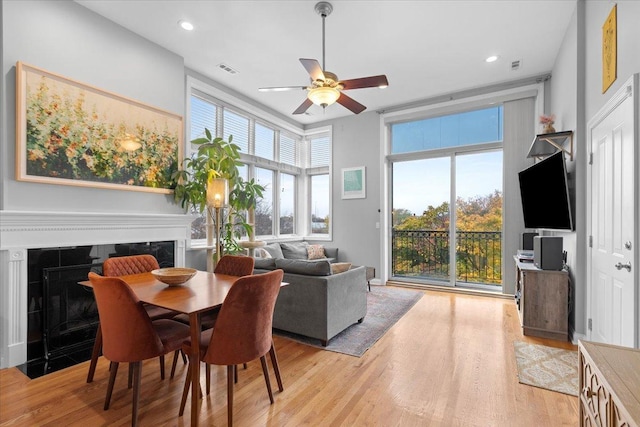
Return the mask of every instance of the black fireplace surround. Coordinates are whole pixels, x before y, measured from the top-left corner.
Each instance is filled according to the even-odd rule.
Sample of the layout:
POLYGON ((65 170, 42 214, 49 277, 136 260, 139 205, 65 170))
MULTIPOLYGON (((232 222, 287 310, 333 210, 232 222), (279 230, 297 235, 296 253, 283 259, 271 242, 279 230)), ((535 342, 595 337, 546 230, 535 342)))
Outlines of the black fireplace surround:
POLYGON ((98 323, 98 312, 91 289, 78 285, 79 281, 87 280, 89 271, 102 273, 102 264, 105 258, 141 254, 150 254, 155 256, 161 268, 174 266, 175 241, 163 241, 163 242, 129 243, 110 245, 97 245, 36 249, 28 249, 28 330, 27 363, 19 367, 30 377, 34 378, 89 359, 95 336, 98 323))

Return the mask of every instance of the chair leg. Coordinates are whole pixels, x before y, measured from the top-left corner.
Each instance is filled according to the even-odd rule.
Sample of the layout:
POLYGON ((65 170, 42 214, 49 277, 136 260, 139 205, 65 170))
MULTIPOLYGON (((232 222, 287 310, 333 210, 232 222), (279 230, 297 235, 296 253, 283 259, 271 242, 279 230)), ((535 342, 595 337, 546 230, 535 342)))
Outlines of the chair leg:
POLYGON ((129 363, 128 380, 128 389, 131 389, 132 387, 133 371, 133 367, 131 363, 129 363))
POLYGON ((87 378, 87 383, 92 383, 98 359, 100 355, 102 348, 102 335, 100 325, 98 324, 96 335, 92 352, 90 365, 87 378))
POLYGON ((132 422, 132 427, 136 427, 138 419, 138 406, 140 391, 142 365, 141 361, 130 363, 133 367, 133 383, 132 422))
POLYGON ((227 365, 228 389, 228 427, 232 427, 233 403, 233 399, 234 377, 234 371, 236 371, 235 365, 227 365))
POLYGON ((175 372, 177 364, 178 357, 181 350, 176 350, 174 353, 172 364, 171 372, 170 375, 170 379, 173 379, 174 377, 175 372))
POLYGON ((187 369, 187 373, 181 401, 179 413, 179 416, 183 416, 190 385, 191 373, 192 366, 189 364, 187 369))
POLYGON ((210 376, 211 372, 210 365, 207 363, 205 363, 205 367, 206 383, 206 394, 209 395, 210 393, 210 386, 211 380, 210 376))
POLYGON ((185 354, 181 348, 180 351, 183 361, 184 364, 187 364, 187 358, 185 354))
POLYGON ((119 364, 118 362, 110 362, 110 374, 107 392, 105 399, 104 410, 108 410, 109 408, 111 398, 114 386, 116 376, 119 364))
POLYGON ((264 355, 260 357, 260 359, 267 388, 269 397, 271 404, 273 404, 274 400, 270 381, 267 364, 266 359, 264 355))
POLYGON ((269 352, 273 368, 274 368, 275 373, 278 385, 278 388, 281 393, 284 389, 282 380, 279 368, 277 357, 273 341, 269 352))
POLYGON ((165 378, 165 360, 164 355, 160 355, 162 356, 159 356, 160 370, 161 376, 161 380, 164 380, 165 378))
POLYGON ((234 365, 234 383, 237 383, 238 381, 238 372, 237 365, 234 365))

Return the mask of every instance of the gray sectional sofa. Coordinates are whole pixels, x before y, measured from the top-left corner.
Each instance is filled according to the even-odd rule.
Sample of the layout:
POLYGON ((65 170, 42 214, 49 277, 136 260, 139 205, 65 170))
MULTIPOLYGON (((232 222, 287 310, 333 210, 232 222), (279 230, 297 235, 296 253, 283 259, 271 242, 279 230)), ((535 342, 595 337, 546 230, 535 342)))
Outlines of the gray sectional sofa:
POLYGON ((309 245, 305 242, 292 242, 290 243, 272 243, 259 252, 264 256, 256 257, 254 273, 262 273, 278 268, 284 269, 284 281, 289 284, 281 288, 275 307, 273 322, 273 328, 318 339, 325 347, 330 339, 354 323, 360 322, 365 318, 367 307, 367 289, 365 266, 352 267, 342 272, 337 272, 338 267, 349 267, 338 261, 338 248, 323 248, 325 258, 309 260, 307 252, 309 245))

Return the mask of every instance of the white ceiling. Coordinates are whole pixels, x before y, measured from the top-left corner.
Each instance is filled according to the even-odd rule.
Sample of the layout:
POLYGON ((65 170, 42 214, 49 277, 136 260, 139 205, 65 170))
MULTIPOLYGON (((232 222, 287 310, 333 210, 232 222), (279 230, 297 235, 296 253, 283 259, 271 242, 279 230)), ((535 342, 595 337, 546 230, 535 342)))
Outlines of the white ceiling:
MULTIPOLYGON (((390 1, 332 0, 333 12, 326 19, 326 68, 343 80, 386 73, 390 84, 387 89, 370 88, 347 91, 348 95, 366 106, 369 111, 415 102, 440 95, 543 74, 551 70, 575 8, 576 0, 454 0, 390 1), (520 70, 511 71, 511 61, 521 60, 520 70), (490 55, 499 55, 499 60, 493 63, 483 61, 490 55)), ((337 104, 325 109, 313 105, 305 115, 290 115, 304 100, 305 92, 258 92, 259 87, 305 85, 309 83, 308 75, 298 58, 315 58, 322 64, 322 18, 313 10, 317 0, 194 1, 104 0, 75 0, 80 4, 183 57, 186 66, 258 102, 294 119, 303 125, 350 115, 350 111, 337 104), (177 22, 181 20, 190 20, 196 28, 191 32, 182 31, 177 22), (239 72, 233 76, 218 67, 223 62, 239 72)))

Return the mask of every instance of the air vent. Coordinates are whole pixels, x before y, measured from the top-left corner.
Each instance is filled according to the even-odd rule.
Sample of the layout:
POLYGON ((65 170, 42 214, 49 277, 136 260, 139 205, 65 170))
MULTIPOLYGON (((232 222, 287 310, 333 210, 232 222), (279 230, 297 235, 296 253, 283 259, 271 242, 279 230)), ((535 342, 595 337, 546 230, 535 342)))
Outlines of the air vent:
POLYGON ((231 74, 236 74, 239 72, 237 71, 231 67, 223 63, 221 63, 217 65, 220 69, 225 71, 231 74))
POLYGON ((520 69, 521 65, 521 60, 515 60, 511 62, 511 69, 512 71, 516 71, 520 69))

